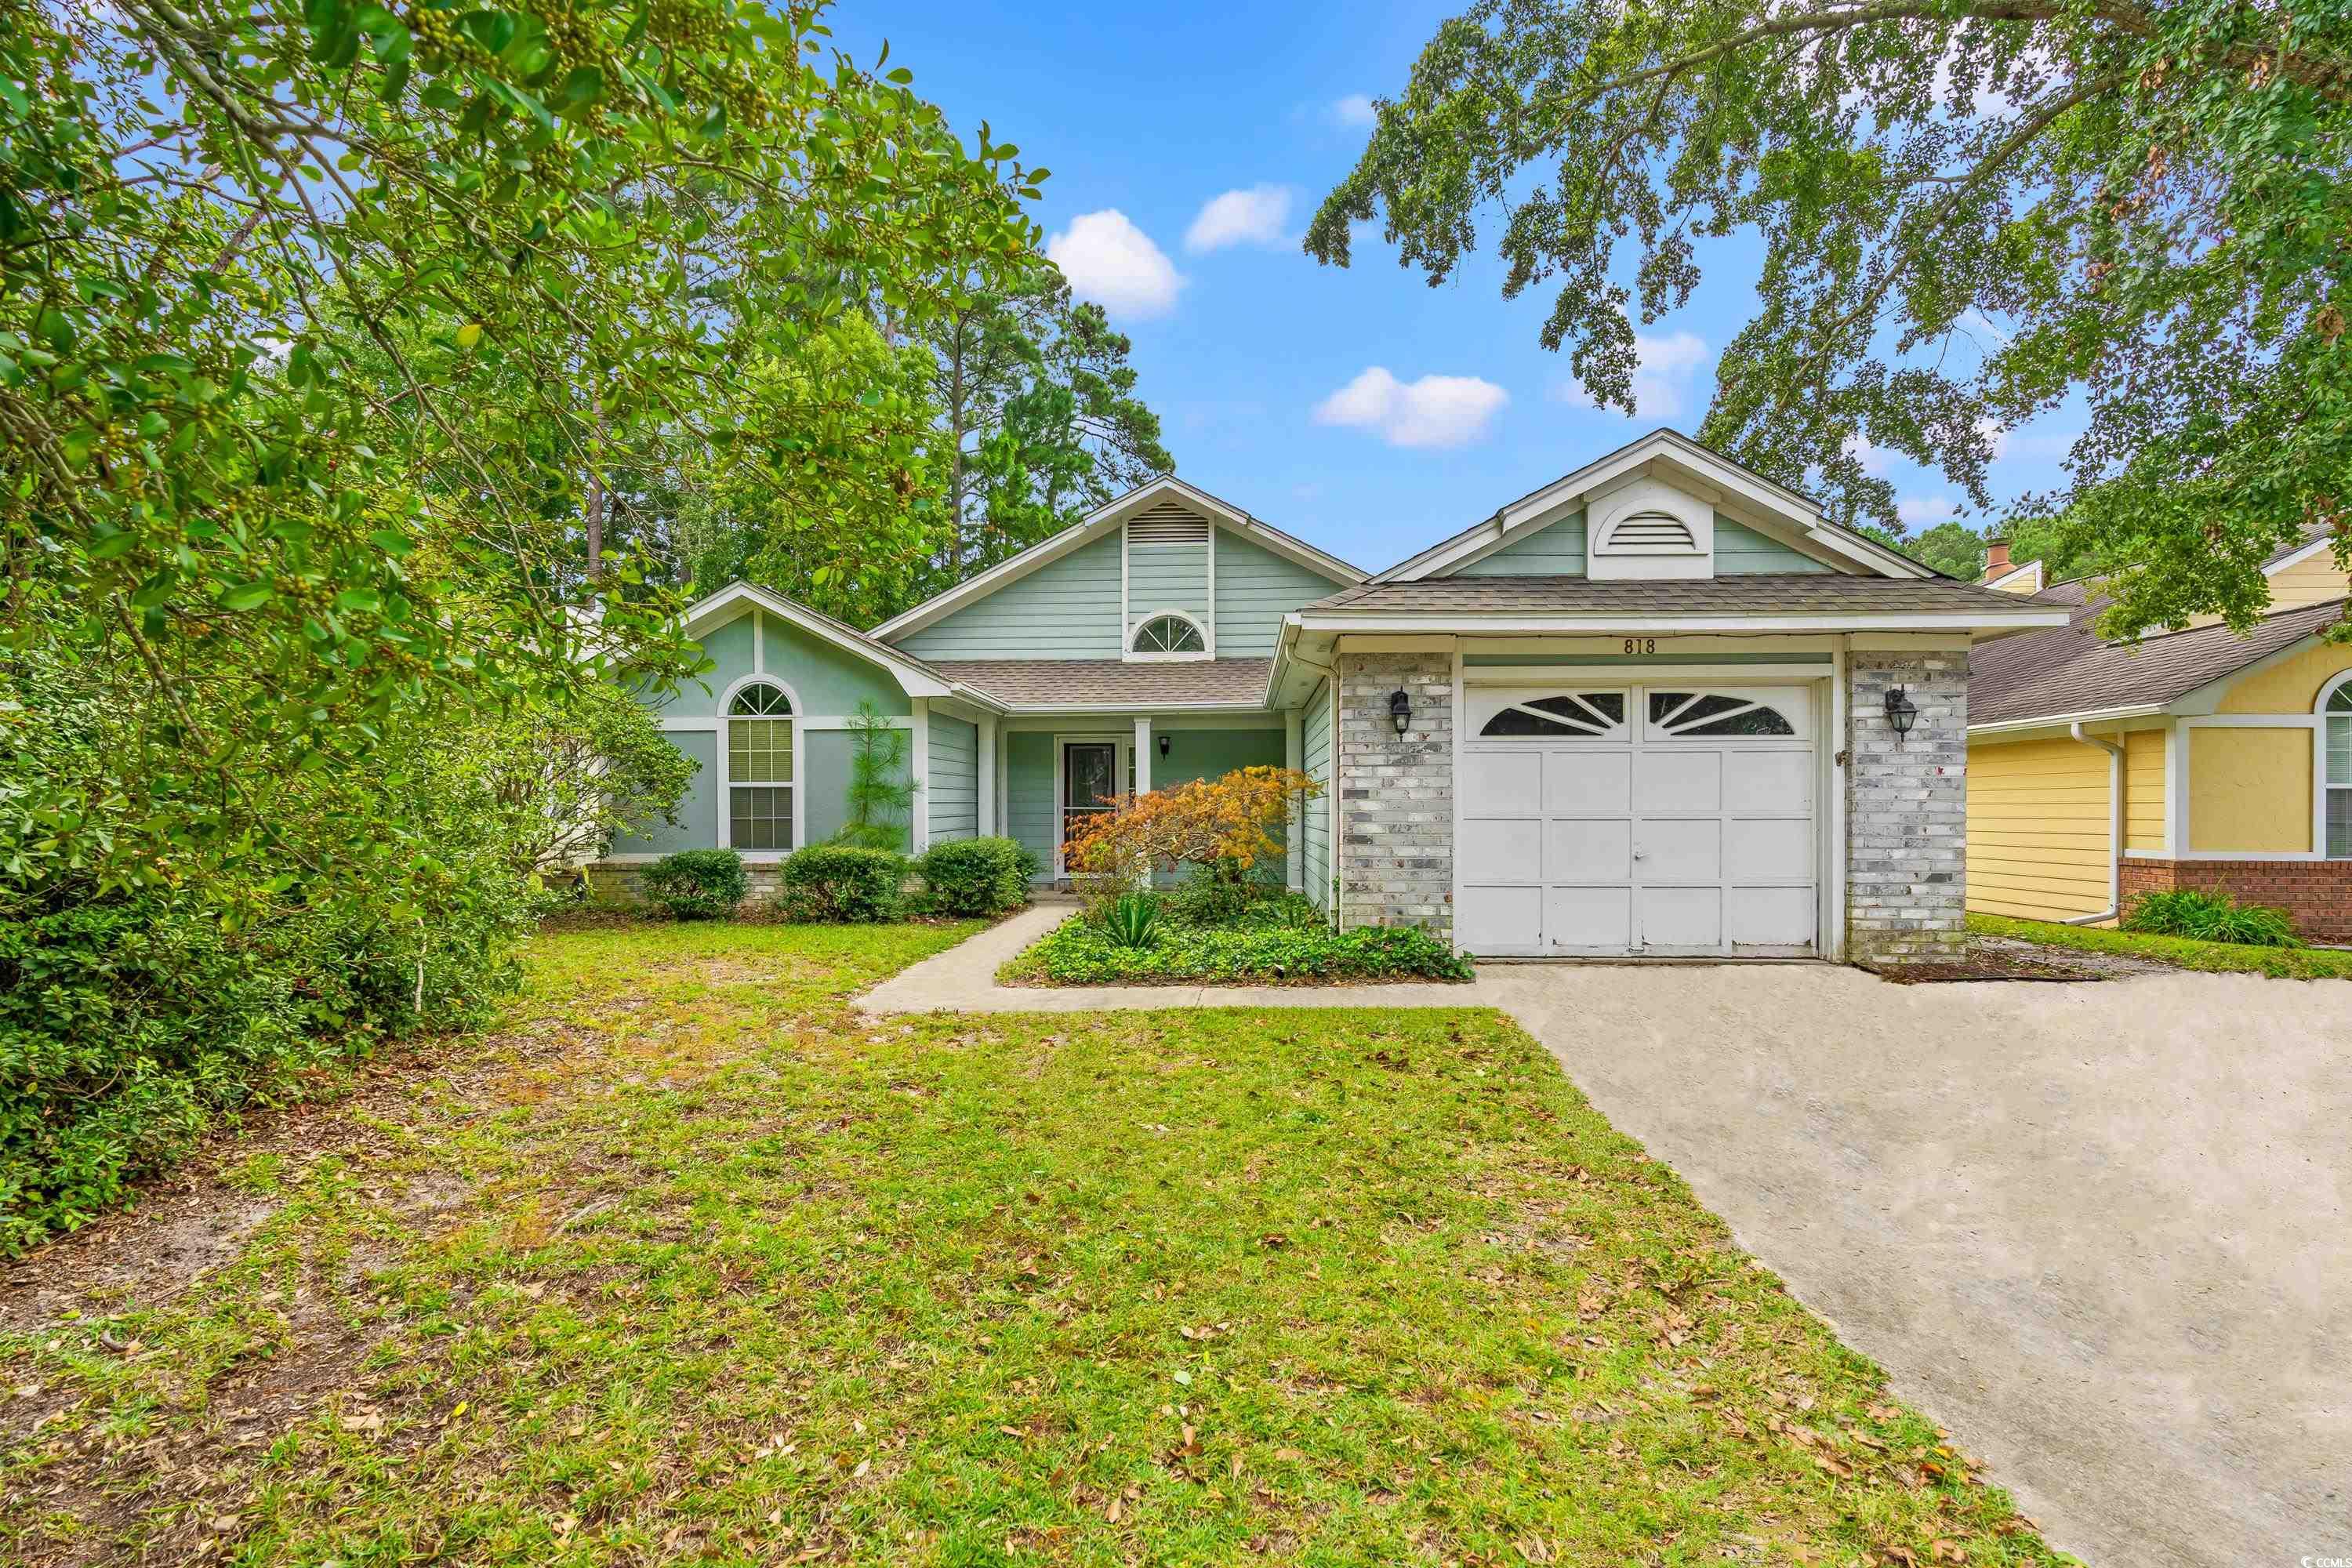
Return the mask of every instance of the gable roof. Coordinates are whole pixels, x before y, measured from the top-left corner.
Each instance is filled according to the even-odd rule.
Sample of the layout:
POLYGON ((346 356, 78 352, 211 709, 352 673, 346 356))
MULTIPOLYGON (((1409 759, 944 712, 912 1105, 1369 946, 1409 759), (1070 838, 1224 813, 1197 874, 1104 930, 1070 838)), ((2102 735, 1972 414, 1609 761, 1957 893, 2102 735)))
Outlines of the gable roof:
POLYGON ((1179 709, 1264 706, 1271 658, 1255 658, 1140 663, 1117 659, 986 659, 938 661, 934 667, 959 682, 987 692, 1015 711, 1179 709))
POLYGON ((688 608, 684 629, 688 637, 699 636, 754 606, 889 671, 910 697, 944 697, 961 695, 952 679, 927 662, 875 639, 834 618, 786 596, 740 579, 688 608))
POLYGON ((2071 610, 2068 625, 2005 640, 1980 650, 1972 662, 1969 718, 1971 730, 1998 725, 2016 726, 2094 714, 2158 711, 2203 688, 2317 636, 2344 616, 2347 602, 2342 598, 2272 613, 2243 637, 2221 623, 2144 638, 2135 644, 2105 641, 2097 635, 2095 624, 2112 601, 2092 594, 2086 581, 2057 584, 2035 599, 2071 610))
POLYGON ((1350 564, 1252 516, 1246 511, 1171 476, 1163 476, 1113 500, 1070 527, 873 628, 872 637, 891 640, 922 629, 1117 529, 1129 517, 1173 498, 1203 511, 1213 522, 1339 584, 1363 582, 1365 574, 1350 564))
POLYGON ((1487 519, 1373 576, 1374 583, 1419 581, 1438 575, 1546 526, 1576 510, 1592 496, 1649 473, 1695 491, 1720 506, 1729 501, 1736 521, 1763 521, 1788 531, 1847 572, 1888 577, 1930 579, 1941 575, 1919 562, 1825 517, 1817 502, 1669 428, 1663 426, 1498 509, 1487 519))
POLYGON ((1943 578, 1906 579, 1795 572, 1686 579, 1596 581, 1583 576, 1451 577, 1367 584, 1307 605, 1292 618, 1310 627, 1360 617, 1447 616, 1567 623, 1589 618, 1606 630, 1642 618, 1737 619, 1742 629, 1777 629, 1763 623, 1784 619, 1811 626, 1823 620, 1865 624, 1948 625, 1978 628, 2051 627, 2060 612, 2033 599, 1943 578))

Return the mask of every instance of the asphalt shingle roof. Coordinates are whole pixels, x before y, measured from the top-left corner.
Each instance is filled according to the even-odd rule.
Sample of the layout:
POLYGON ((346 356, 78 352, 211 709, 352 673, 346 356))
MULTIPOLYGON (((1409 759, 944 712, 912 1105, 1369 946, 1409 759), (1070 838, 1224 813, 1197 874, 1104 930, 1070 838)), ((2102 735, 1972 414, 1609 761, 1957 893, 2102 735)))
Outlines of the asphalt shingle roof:
POLYGON ((2066 605, 2075 612, 2069 626, 2030 632, 1979 648, 1972 662, 1969 720, 1973 726, 2124 707, 2165 704, 2326 628, 2344 616, 2347 601, 2337 599, 2272 614, 2244 637, 2221 624, 2144 638, 2136 645, 2103 641, 2094 627, 2110 601, 2088 594, 2084 584, 2071 582, 2034 597, 2040 602, 2066 605))
POLYGON ((1365 584, 1315 601, 1306 610, 1432 614, 1475 613, 1694 615, 1798 615, 1816 613, 1963 614, 1979 611, 2012 612, 2033 605, 2028 598, 1945 579, 1897 579, 1822 574, 1749 574, 1706 579, 1597 582, 1581 576, 1452 577, 1365 584))
POLYGON ((929 666, 950 680, 971 686, 1013 707, 1109 707, 1187 705, 1263 704, 1272 660, 1265 658, 1148 661, 1034 659, 931 660, 929 666))

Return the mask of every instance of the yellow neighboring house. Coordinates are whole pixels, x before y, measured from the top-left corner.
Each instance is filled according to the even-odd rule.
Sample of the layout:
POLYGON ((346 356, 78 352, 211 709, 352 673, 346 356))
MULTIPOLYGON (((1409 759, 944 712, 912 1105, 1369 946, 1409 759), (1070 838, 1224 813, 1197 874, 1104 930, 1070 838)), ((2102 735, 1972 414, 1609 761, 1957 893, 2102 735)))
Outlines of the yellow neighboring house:
POLYGON ((2070 626, 2013 636, 1976 648, 1971 670, 1967 777, 1968 905, 1969 910, 2050 921, 2107 922, 2137 893, 2182 888, 2214 890, 2286 910, 2307 938, 2352 942, 2352 647, 2322 639, 2345 615, 2348 581, 2325 535, 2280 552, 2265 565, 2273 608, 2246 637, 2213 622, 2126 646, 2102 641, 2091 628, 2107 604, 2086 581, 2044 584, 2041 563, 2011 563, 2005 544, 1992 546, 1984 584, 2074 609, 2070 626))

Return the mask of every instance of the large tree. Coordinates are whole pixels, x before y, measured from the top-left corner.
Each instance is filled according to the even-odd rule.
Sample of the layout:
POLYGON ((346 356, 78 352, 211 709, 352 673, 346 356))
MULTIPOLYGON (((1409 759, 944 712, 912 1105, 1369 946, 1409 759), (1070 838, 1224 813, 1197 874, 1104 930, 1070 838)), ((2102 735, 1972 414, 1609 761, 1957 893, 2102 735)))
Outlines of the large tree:
POLYGON ((1479 247, 1490 214, 1509 294, 1557 284, 1543 334, 1598 400, 1633 412, 1634 327, 1682 306, 1699 281, 1699 242, 1746 231, 1763 242, 1756 312, 1725 351, 1701 437, 1781 480, 1819 486, 1843 521, 1893 522, 1892 487, 1866 470, 1867 443, 1940 468, 1985 508, 1993 437, 2077 396, 2089 414, 2061 493, 2019 498, 2019 511, 2057 511, 2075 546, 2118 563, 2112 629, 2130 634, 2210 610, 2242 625, 2263 607, 2263 558, 2315 525, 2331 526, 2352 561, 2352 199, 2345 182, 2352 86, 2352 15, 2336 1, 1853 0, 1788 5, 1773 0, 1486 0, 1441 27, 1307 232, 1307 249, 1328 263, 1350 259, 1353 224, 1373 220, 1434 283, 1479 247))

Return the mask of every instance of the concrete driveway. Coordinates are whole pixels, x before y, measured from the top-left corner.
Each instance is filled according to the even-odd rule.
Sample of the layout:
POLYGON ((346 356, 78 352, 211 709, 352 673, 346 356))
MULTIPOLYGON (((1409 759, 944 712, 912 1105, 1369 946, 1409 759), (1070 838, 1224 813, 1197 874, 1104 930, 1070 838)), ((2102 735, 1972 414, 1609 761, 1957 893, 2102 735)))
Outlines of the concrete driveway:
POLYGON ((2352 1557, 2352 984, 2172 974, 2116 983, 1891 985, 1855 971, 1822 966, 1612 967, 1482 967, 1478 990, 1529 1026, 1610 1120, 1677 1169, 1742 1240, 2011 1489, 2053 1542, 2097 1564, 2295 1564, 2307 1556, 2352 1557))

